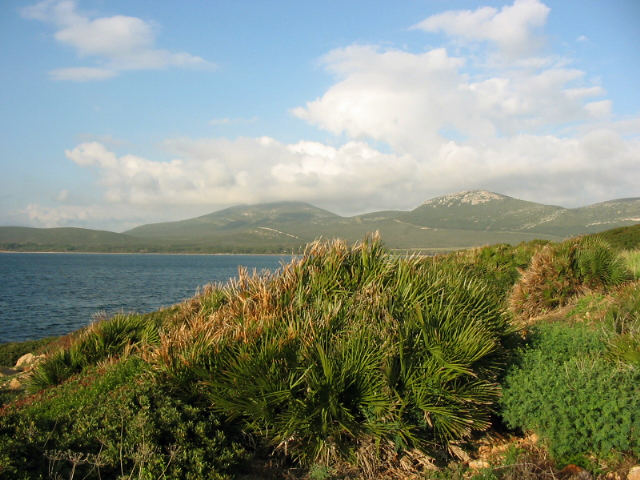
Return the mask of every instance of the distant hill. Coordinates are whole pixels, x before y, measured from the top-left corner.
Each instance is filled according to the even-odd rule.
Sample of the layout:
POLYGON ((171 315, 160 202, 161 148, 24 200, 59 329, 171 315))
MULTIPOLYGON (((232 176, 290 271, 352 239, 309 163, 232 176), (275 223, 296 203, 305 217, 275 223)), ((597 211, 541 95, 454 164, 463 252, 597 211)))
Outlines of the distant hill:
POLYGON ((236 206, 198 217, 179 221, 143 225, 120 234, 82 229, 35 229, 12 227, 0 227, 0 249, 13 250, 192 252, 221 253, 277 253, 298 251, 307 243, 321 236, 327 238, 340 237, 352 242, 361 239, 366 233, 379 230, 386 245, 394 249, 432 251, 450 250, 494 243, 514 243, 536 239, 560 240, 570 236, 632 225, 640 221, 640 198, 614 200, 580 208, 571 209, 525 201, 492 192, 478 190, 461 192, 431 199, 411 211, 383 211, 348 217, 343 217, 303 202, 285 202, 236 206))
POLYGON ((18 251, 62 251, 66 252, 83 251, 125 252, 140 249, 144 250, 142 243, 137 239, 124 234, 105 231, 71 227, 57 228, 4 227, 0 227, 0 249, 18 251))
MULTIPOLYGON (((400 215, 402 219, 419 225, 437 228, 451 228, 469 230, 496 231, 509 231, 514 232, 531 230, 535 225, 561 214, 565 209, 561 207, 540 204, 521 200, 487 191, 468 191, 432 199, 410 212, 400 215)), ((555 231, 544 232, 553 235, 558 235, 555 231)))
POLYGON ((265 234, 276 232, 280 229, 296 229, 300 226, 321 226, 341 218, 337 215, 306 203, 298 202, 281 202, 247 206, 237 206, 194 218, 180 221, 150 224, 137 227, 125 232, 128 235, 145 238, 182 239, 191 239, 198 236, 206 236, 241 232, 247 229, 263 229, 265 234))

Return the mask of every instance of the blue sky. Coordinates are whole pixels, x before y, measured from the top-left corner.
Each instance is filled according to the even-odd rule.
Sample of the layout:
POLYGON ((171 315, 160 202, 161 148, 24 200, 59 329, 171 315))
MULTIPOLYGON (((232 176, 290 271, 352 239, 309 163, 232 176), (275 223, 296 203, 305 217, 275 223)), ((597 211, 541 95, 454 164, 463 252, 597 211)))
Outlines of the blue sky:
POLYGON ((314 2, 284 1, 265 2, 50 0, 39 2, 7 0, 0 7, 0 225, 75 226, 121 230, 143 223, 190 217, 240 203, 301 200, 347 215, 380 209, 409 209, 434 196, 469 189, 486 189, 542 203, 579 206, 615 198, 640 196, 640 99, 637 83, 640 73, 640 4, 636 1, 496 1, 314 2))

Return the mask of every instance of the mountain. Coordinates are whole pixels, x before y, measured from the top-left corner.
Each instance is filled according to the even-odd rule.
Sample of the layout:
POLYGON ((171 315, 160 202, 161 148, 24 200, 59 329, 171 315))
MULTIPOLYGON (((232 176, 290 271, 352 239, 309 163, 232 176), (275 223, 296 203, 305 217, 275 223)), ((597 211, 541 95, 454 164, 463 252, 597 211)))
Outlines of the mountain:
POLYGON ((306 203, 298 202, 278 202, 249 206, 245 205, 233 207, 195 218, 180 221, 151 224, 139 226, 124 233, 128 235, 145 238, 184 239, 196 236, 206 236, 240 232, 246 229, 255 229, 275 232, 292 228, 296 229, 301 225, 320 226, 342 218, 337 215, 306 203))
POLYGON ((15 227, 0 227, 0 249, 13 250, 199 252, 214 253, 276 253, 297 251, 307 243, 319 237, 329 238, 340 237, 352 242, 363 238, 366 233, 378 230, 389 248, 431 251, 448 250, 495 243, 514 243, 536 239, 560 240, 569 236, 597 232, 640 222, 640 198, 614 200, 574 209, 525 201, 489 191, 476 190, 462 192, 430 199, 411 211, 379 211, 351 217, 343 217, 306 203, 288 202, 236 206, 191 219, 143 225, 120 234, 82 229, 30 229, 15 227))
POLYGON ((71 227, 57 228, 4 227, 0 227, 0 249, 19 251, 100 251, 108 252, 144 250, 143 244, 137 239, 124 234, 105 231, 71 227))
POLYGON ((615 200, 599 203, 584 207, 572 209, 566 209, 554 217, 545 219, 534 226, 529 230, 536 232, 553 232, 565 236, 583 233, 594 233, 614 228, 632 225, 640 222, 640 198, 628 198, 615 200))
POLYGON ((413 210, 396 217, 413 224, 438 228, 450 228, 499 232, 522 232, 563 237, 596 232, 618 227, 627 226, 640 222, 640 198, 614 200, 574 209, 525 201, 488 191, 466 191, 432 199, 413 210))
MULTIPOLYGON (((561 207, 540 204, 521 200, 492 192, 482 191, 466 191, 455 194, 435 198, 427 201, 423 204, 410 212, 403 214, 400 218, 406 221, 420 225, 435 228, 450 228, 468 230, 497 231, 520 231, 527 230, 531 224, 556 215, 565 209, 561 207)), ((555 236, 557 232, 545 232, 555 236)))

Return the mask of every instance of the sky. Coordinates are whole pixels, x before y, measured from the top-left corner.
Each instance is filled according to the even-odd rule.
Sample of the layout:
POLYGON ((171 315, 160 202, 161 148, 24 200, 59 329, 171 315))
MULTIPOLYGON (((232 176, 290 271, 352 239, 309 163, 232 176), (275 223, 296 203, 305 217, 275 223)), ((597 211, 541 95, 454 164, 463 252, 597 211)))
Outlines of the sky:
POLYGON ((0 224, 42 227, 74 226, 122 231, 140 224, 189 218, 235 205, 282 201, 304 201, 345 216, 388 209, 408 210, 435 196, 479 188, 539 203, 576 207, 617 198, 640 197, 640 3, 636 0, 524 0, 506 1, 420 0, 388 1, 364 0, 308 2, 292 1, 46 0, 42 2, 2 0, 0 14, 0 224))

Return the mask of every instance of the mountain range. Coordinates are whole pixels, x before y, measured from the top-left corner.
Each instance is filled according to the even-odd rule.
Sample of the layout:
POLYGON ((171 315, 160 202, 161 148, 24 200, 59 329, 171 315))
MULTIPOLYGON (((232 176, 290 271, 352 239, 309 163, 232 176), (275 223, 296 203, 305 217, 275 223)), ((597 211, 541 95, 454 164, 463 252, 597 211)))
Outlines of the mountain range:
POLYGON ((328 238, 340 237, 350 241, 362 239, 366 233, 378 230, 389 248, 405 250, 434 251, 450 250, 495 243, 514 243, 535 239, 557 240, 585 233, 593 233, 640 222, 640 198, 619 199, 571 209, 526 201, 487 191, 476 190, 456 193, 431 199, 411 211, 383 211, 344 217, 303 202, 285 202, 235 206, 198 217, 179 221, 143 225, 121 233, 77 228, 56 228, 0 227, 0 249, 16 251, 175 252, 210 253, 277 253, 297 251, 307 243, 319 237, 328 238))

